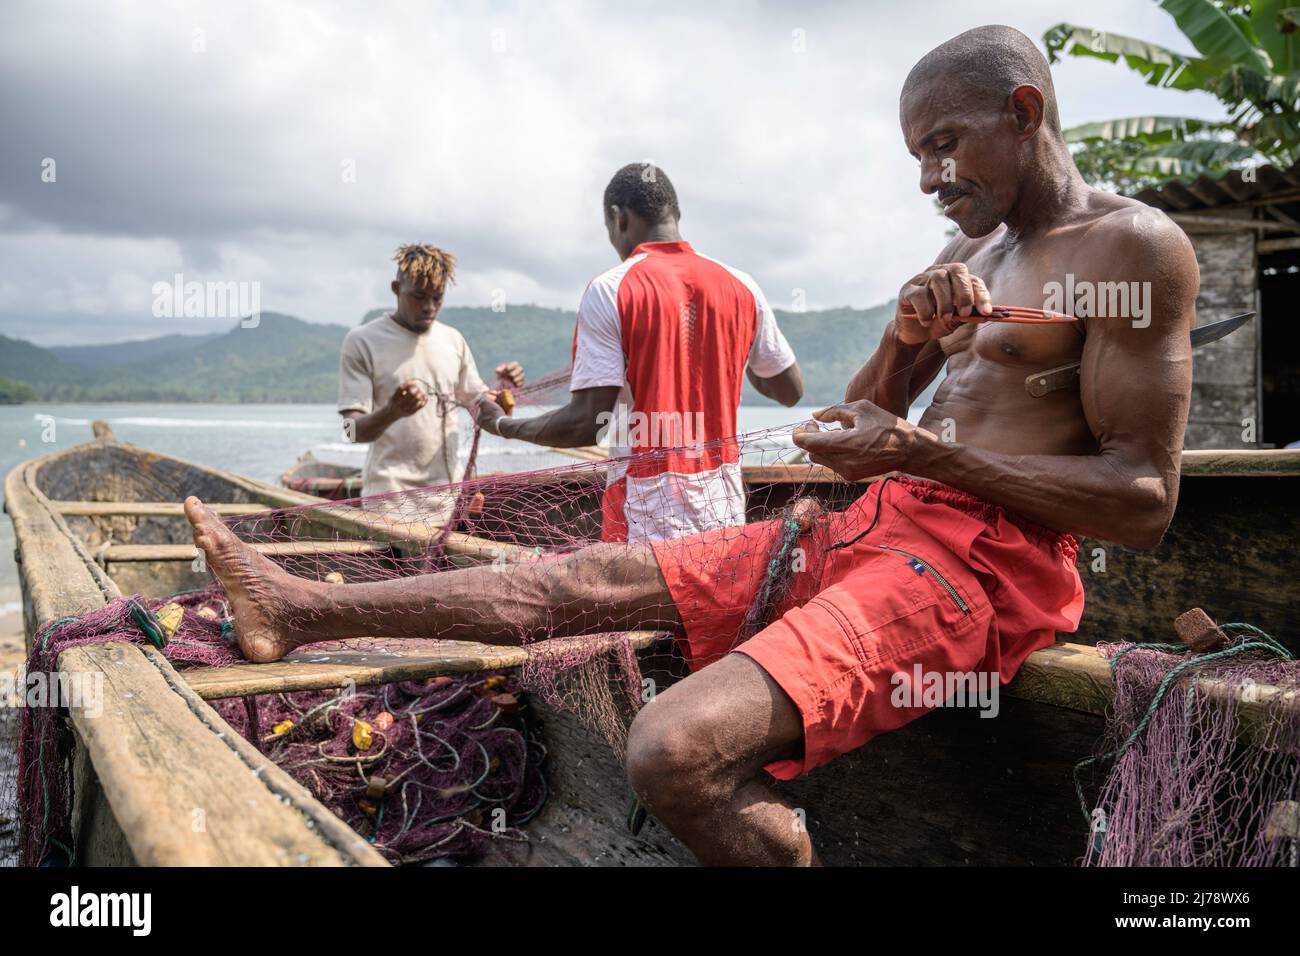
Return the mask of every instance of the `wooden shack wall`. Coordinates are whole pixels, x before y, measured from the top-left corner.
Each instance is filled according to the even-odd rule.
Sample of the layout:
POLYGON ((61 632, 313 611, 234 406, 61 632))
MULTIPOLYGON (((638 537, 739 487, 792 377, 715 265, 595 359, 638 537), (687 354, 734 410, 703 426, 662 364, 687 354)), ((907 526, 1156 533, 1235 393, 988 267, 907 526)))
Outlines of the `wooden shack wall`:
MULTIPOLYGON (((1185 439, 1186 449, 1240 449, 1257 447, 1244 439, 1243 419, 1258 422, 1258 318, 1221 341, 1195 351, 1192 401, 1185 439)), ((1197 302, 1197 321, 1199 325, 1258 308, 1258 275, 1254 231, 1235 230, 1228 232, 1189 233, 1200 267, 1200 290, 1197 302)))

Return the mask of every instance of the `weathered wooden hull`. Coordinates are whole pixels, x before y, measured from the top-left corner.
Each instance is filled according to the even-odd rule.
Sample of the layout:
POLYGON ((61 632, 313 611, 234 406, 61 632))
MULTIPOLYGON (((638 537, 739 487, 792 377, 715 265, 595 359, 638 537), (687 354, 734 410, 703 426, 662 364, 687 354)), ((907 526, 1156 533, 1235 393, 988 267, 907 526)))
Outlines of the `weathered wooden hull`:
MULTIPOLYGON (((58 668, 66 674, 102 675, 107 697, 101 714, 72 706, 66 718, 73 742, 75 863, 90 865, 384 865, 384 859, 302 788, 230 729, 184 682, 160 655, 127 642, 74 648, 59 655, 58 668)), ((88 518, 62 514, 61 501, 178 501, 190 493, 266 507, 304 503, 305 497, 114 442, 96 442, 17 466, 5 480, 5 507, 14 524, 29 648, 49 623, 96 609, 123 594, 110 566, 95 561, 96 536, 114 532, 131 540, 181 540, 182 526, 156 516, 88 518)), ((172 581, 163 575, 155 588, 126 588, 126 592, 167 593, 172 581)))
MULTIPOLYGON (((1073 641, 1034 655, 1002 697, 1000 717, 986 720, 973 711, 941 710, 781 788, 801 810, 820 853, 829 864, 1073 864, 1082 852, 1087 828, 1074 793, 1070 769, 1097 744, 1109 691, 1106 666, 1085 643, 1141 637, 1167 637, 1173 614, 1199 604, 1221 620, 1248 619, 1289 640, 1287 602, 1299 569, 1289 547, 1299 529, 1291 495, 1300 480, 1300 455, 1235 453, 1227 458, 1192 452, 1187 458, 1179 514, 1162 548, 1150 555, 1084 541, 1079 564, 1090 594, 1083 627, 1073 641), (1104 571, 1092 552, 1104 547, 1104 571)), ((431 643, 397 662, 341 653, 322 666, 296 662, 177 674, 158 653, 127 644, 75 649, 61 656, 60 669, 109 671, 113 687, 132 687, 131 720, 111 729, 73 711, 68 718, 76 740, 78 860, 84 863, 376 864, 378 854, 226 726, 204 700, 286 688, 324 687, 517 664, 521 650, 431 643), (195 807, 206 808, 206 831, 188 832, 195 807), (136 739, 149 726, 160 743, 136 739), (254 809, 236 813, 233 798, 254 809)), ((6 480, 6 504, 16 527, 29 638, 51 621, 92 609, 126 592, 162 596, 203 581, 186 560, 189 532, 175 503, 190 493, 248 511, 299 506, 319 500, 115 442, 100 441, 18 466, 6 480)), ((529 847, 501 844, 485 862, 514 865, 666 865, 692 862, 689 852, 651 820, 636 838, 623 828, 630 791, 608 746, 573 718, 532 701, 547 742, 552 799, 529 827, 529 847)), ((842 504, 862 492, 813 466, 747 470, 752 518, 787 502, 796 491, 842 504)), ((399 534, 383 535, 359 508, 354 519, 330 518, 340 535, 388 541, 396 549, 421 546, 399 534)), ((648 635, 637 640, 658 658, 643 663, 660 678, 684 672, 668 646, 648 635)), ((465 561, 488 559, 498 545, 467 537, 454 544, 465 561)), ((598 501, 600 486, 589 477, 574 478, 591 486, 581 500, 598 501)), ((596 521, 590 511, 571 520, 596 521)))

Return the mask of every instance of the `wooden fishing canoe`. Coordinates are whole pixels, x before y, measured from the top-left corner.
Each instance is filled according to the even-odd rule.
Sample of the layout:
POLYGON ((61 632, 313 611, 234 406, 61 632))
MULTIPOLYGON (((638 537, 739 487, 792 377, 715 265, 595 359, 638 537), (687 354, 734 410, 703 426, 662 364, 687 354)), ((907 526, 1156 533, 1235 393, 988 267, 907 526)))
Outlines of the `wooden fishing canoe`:
MULTIPOLYGON (((1075 760, 1094 751, 1109 695, 1108 668, 1090 645, 1100 640, 1167 638, 1173 615, 1198 604, 1222 620, 1250 620, 1289 642, 1289 606, 1297 577, 1295 492, 1300 486, 1300 452, 1187 452, 1179 513, 1165 543, 1149 555, 1083 541, 1080 563, 1090 595, 1082 632, 1033 656, 1002 698, 1000 719, 984 720, 971 710, 942 710, 781 788, 804 813, 818 850, 829 864, 1070 864, 1077 861, 1087 835, 1069 775, 1075 760)), ((111 698, 98 719, 72 708, 67 718, 74 740, 76 862, 86 864, 384 865, 377 852, 232 730, 205 701, 282 690, 324 688, 521 665, 529 650, 422 641, 398 658, 340 652, 324 662, 290 658, 275 664, 177 671, 153 649, 122 643, 71 649, 59 657, 60 671, 104 673, 111 698), (203 810, 204 828, 194 828, 195 809, 203 810)), ((112 440, 100 440, 21 464, 5 480, 5 505, 15 527, 28 641, 53 621, 98 607, 123 594, 167 595, 200 582, 179 501, 193 493, 233 515, 317 503, 318 499, 112 440)), ((484 862, 514 865, 680 864, 692 862, 688 852, 652 820, 635 838, 624 825, 630 791, 608 747, 573 718, 530 702, 543 727, 552 795, 544 811, 528 825, 529 847, 501 846, 484 862)), ((753 517, 785 502, 799 488, 841 504, 862 491, 811 465, 747 470, 753 517)), ((334 547, 422 548, 427 541, 411 531, 396 532, 366 512, 329 517, 334 547)), ((449 538, 448 551, 463 563, 529 559, 531 551, 463 534, 449 538)), ((633 634, 647 669, 663 675, 683 672, 666 635, 633 634)))
POLYGON ((362 479, 361 470, 352 466, 320 461, 309 451, 302 454, 280 478, 280 484, 288 489, 331 500, 340 500, 361 495, 362 479))

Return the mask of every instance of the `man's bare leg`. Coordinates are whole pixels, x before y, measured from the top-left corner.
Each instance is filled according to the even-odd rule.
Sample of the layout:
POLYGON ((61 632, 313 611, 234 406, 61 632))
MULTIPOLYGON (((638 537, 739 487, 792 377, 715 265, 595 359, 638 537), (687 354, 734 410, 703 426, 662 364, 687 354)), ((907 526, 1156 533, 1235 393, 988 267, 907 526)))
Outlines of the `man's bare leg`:
MULTIPOLYGON (((575 634, 624 629, 681 630, 681 620, 649 547, 598 544, 557 561, 466 569, 372 583, 333 585, 293 576, 242 542, 195 497, 184 502, 198 548, 227 593, 241 650, 250 661, 273 661, 302 643, 377 634, 418 639, 456 639, 513 643, 558 631, 575 634)), ((628 773, 650 812, 707 864, 806 864, 816 861, 811 844, 794 812, 760 777, 762 767, 773 760, 797 756, 802 746, 802 720, 794 704, 754 661, 733 653, 657 696, 634 720, 628 739, 628 773)))
POLYGON ((334 585, 293 576, 241 541, 195 497, 184 502, 196 546, 222 586, 231 605, 235 632, 244 656, 255 663, 278 660, 295 647, 305 643, 363 636, 463 640, 514 645, 556 633, 571 635, 633 629, 679 630, 682 622, 649 546, 596 545, 560 559, 523 564, 479 567, 369 583, 334 585))
POLYGON ((802 753, 803 728, 801 715, 793 702, 756 662, 740 653, 732 653, 661 693, 641 710, 629 731, 627 759, 628 777, 649 812, 689 847, 703 865, 816 865, 817 859, 803 821, 763 778, 762 767, 774 760, 796 758, 802 753))

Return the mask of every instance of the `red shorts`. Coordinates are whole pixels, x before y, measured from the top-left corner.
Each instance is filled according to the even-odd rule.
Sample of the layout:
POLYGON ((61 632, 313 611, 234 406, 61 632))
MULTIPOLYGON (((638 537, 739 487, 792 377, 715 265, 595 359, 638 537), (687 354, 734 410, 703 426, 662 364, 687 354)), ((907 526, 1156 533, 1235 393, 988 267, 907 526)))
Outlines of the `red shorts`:
POLYGON ((626 478, 622 478, 607 485, 602 498, 602 542, 626 542, 628 538, 628 530, 625 507, 627 488, 626 478))
POLYGON ((867 742, 877 734, 900 727, 931 709, 910 692, 918 675, 994 674, 998 685, 1008 683, 1031 652, 1053 644, 1056 633, 1077 630, 1084 603, 1082 585, 1075 566, 1076 542, 976 497, 938 483, 901 477, 876 483, 845 512, 829 514, 798 540, 791 590, 777 605, 770 624, 737 647, 737 638, 781 534, 781 522, 769 521, 654 543, 654 552, 684 624, 683 652, 695 670, 735 650, 753 659, 784 689, 802 714, 804 742, 803 758, 776 762, 766 768, 779 779, 793 778, 867 742), (853 539, 870 525, 881 497, 876 527, 850 546, 830 547, 853 539))

